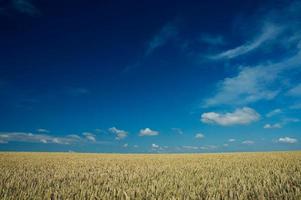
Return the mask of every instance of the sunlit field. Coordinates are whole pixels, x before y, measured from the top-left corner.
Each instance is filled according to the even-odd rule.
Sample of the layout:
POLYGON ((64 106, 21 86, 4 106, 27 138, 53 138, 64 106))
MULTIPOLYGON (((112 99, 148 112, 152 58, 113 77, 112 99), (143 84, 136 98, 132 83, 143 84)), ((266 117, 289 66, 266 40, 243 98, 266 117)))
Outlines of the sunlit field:
POLYGON ((301 152, 278 152, 276 153, 240 153, 218 154, 171 154, 143 155, 95 154, 59 153, 0 153, 0 199, 114 199, 245 199, 301 199, 301 152))

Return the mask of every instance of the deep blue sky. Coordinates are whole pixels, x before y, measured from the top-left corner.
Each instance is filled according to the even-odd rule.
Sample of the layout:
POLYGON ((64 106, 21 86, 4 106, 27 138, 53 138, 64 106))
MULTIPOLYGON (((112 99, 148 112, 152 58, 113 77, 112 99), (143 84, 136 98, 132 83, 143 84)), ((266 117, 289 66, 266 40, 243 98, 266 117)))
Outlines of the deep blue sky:
POLYGON ((301 150, 301 3, 296 1, 131 1, 59 1, 0 0, 0 151, 71 151, 94 152, 211 152, 244 151, 301 150))

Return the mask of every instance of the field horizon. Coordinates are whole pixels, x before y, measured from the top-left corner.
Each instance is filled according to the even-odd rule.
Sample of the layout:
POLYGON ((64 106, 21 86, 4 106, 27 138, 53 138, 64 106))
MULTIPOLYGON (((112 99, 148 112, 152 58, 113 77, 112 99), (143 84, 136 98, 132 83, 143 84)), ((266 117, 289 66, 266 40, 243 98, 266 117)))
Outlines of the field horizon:
POLYGON ((199 155, 197 154, 203 155, 210 154, 231 154, 250 153, 280 153, 297 152, 301 152, 301 148, 300 150, 281 150, 261 151, 235 151, 215 152, 163 152, 165 153, 157 152, 159 153, 153 152, 133 152, 106 152, 90 152, 64 151, 0 151, 0 155, 2 153, 43 153, 47 154, 48 153, 53 154, 51 153, 74 154, 104 154, 115 155, 113 154, 122 155, 144 155, 142 154, 149 155, 185 155, 194 154, 199 155))

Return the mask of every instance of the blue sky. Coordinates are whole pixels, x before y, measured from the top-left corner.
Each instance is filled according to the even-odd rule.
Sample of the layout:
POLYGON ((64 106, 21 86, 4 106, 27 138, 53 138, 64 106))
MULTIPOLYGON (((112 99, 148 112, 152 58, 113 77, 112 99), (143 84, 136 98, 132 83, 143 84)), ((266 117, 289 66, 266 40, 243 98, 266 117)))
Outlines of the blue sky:
POLYGON ((7 0, 0 2, 0 141, 0 151, 47 151, 164 153, 256 151, 301 150, 301 3, 297 1, 177 1, 170 2, 152 1, 64 1, 7 0))

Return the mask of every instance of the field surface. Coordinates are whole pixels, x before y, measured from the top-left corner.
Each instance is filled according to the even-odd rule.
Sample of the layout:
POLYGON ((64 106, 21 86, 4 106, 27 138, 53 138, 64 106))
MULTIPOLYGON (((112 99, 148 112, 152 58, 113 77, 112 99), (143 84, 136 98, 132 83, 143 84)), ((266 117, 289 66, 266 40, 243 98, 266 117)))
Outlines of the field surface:
POLYGON ((173 199, 240 199, 245 200, 250 199, 301 199, 301 152, 278 152, 276 153, 244 153, 222 154, 184 154, 180 155, 174 154, 143 155, 93 154, 61 153, 0 153, 0 199, 9 199, 13 200, 24 199, 151 199, 160 199, 164 200, 173 199))

